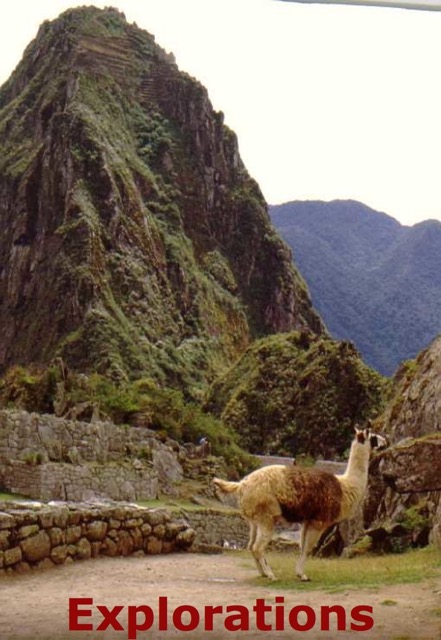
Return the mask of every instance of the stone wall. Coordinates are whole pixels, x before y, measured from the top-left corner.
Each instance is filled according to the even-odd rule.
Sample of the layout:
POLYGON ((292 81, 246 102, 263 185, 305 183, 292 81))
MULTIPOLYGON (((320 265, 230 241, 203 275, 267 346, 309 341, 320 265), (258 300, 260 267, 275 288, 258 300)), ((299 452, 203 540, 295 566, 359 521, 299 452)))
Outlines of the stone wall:
POLYGON ((99 465, 101 464, 73 465, 65 463, 49 463, 33 466, 21 461, 13 461, 3 466, 3 479, 0 484, 11 493, 23 495, 32 499, 45 501, 56 500, 77 502, 100 497, 131 502, 137 500, 153 499, 157 497, 159 484, 157 476, 153 475, 150 469, 142 468, 135 469, 130 463, 99 465))
POLYGON ((36 503, 16 503, 2 502, 0 506, 0 574, 19 572, 23 573, 35 568, 45 568, 99 556, 126 556, 134 553, 145 554, 157 554, 188 549, 194 541, 195 533, 184 519, 174 519, 166 510, 141 508, 133 505, 112 503, 107 505, 64 503, 53 505, 44 505, 36 503))
POLYGON ((39 500, 62 500, 77 501, 88 500, 92 497, 129 501, 155 499, 159 492, 174 493, 174 485, 183 478, 182 460, 186 452, 172 440, 164 444, 157 439, 153 431, 139 427, 127 427, 106 422, 88 423, 68 420, 49 415, 31 414, 24 411, 14 411, 0 410, 0 489, 39 500))
POLYGON ((248 525, 238 512, 230 512, 208 508, 195 511, 184 511, 185 519, 195 532, 195 542, 201 544, 223 546, 233 548, 246 548, 248 542, 249 530, 248 525))

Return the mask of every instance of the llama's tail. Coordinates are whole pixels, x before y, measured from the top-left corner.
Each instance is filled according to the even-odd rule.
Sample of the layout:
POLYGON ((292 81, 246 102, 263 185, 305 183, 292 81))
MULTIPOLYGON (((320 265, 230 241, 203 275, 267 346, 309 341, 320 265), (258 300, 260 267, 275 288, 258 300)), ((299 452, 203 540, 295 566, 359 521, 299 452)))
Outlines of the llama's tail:
POLYGON ((240 482, 236 482, 228 481, 218 478, 213 478, 213 482, 222 492, 227 493, 236 493, 239 488, 241 483, 240 482))

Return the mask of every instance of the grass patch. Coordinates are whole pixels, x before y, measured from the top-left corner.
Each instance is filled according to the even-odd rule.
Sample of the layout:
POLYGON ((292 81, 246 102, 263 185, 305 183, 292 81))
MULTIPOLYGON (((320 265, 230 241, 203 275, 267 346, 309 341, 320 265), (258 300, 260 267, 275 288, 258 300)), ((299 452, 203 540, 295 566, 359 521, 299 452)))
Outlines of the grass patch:
POLYGON ((1 492, 0 493, 0 502, 8 502, 17 501, 30 500, 32 499, 18 494, 5 493, 1 492))
POLYGON ((161 497, 158 499, 142 501, 137 501, 138 506, 155 509, 163 508, 173 512, 190 511, 204 511, 208 509, 215 509, 216 511, 233 512, 238 511, 233 508, 216 501, 207 500, 202 504, 196 504, 196 503, 184 498, 175 498, 161 497))
MULTIPOLYGON (((307 591, 320 589, 336 593, 343 591, 362 588, 371 589, 377 589, 386 585, 416 583, 427 579, 439 577, 441 573, 441 551, 433 547, 428 547, 421 549, 411 550, 405 553, 376 556, 370 555, 351 558, 310 558, 305 569, 312 582, 301 582, 295 577, 294 567, 297 555, 290 556, 288 561, 286 553, 274 552, 268 553, 268 560, 278 580, 272 584, 276 588, 292 589, 298 591, 307 591)), ((256 578, 253 582, 257 585, 269 584, 266 579, 256 578)))

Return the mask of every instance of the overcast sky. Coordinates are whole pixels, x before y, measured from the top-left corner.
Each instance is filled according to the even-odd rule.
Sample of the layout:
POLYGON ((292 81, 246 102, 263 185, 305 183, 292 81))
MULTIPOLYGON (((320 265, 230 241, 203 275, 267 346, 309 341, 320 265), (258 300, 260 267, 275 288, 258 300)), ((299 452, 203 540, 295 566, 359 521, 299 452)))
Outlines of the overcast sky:
MULTIPOLYGON (((316 199, 353 198, 393 216, 407 225, 429 218, 441 219, 441 13, 372 7, 308 4, 261 0, 86 0, 84 4, 119 7, 128 18, 155 35, 158 43, 175 54, 179 66, 201 81, 207 88, 215 109, 224 111, 226 123, 237 133, 242 157, 250 173, 259 183, 268 202, 273 204, 296 199, 316 199)), ((64 9, 84 3, 61 0, 16 0, 0 4, 0 83, 7 79, 43 20, 55 18, 64 9)))

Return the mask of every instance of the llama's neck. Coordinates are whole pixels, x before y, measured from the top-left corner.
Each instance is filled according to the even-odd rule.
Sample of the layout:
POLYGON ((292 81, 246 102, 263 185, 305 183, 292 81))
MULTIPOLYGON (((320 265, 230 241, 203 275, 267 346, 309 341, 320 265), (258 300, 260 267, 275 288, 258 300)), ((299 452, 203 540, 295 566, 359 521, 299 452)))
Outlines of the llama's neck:
POLYGON ((367 482, 369 463, 370 451, 369 447, 354 440, 351 446, 350 454, 346 470, 343 476, 349 481, 359 482, 362 478, 367 482))
POLYGON ((355 441, 352 443, 350 455, 345 473, 338 477, 343 491, 343 496, 340 519, 345 519, 352 516, 363 499, 367 484, 370 451, 368 446, 362 444, 355 441))

